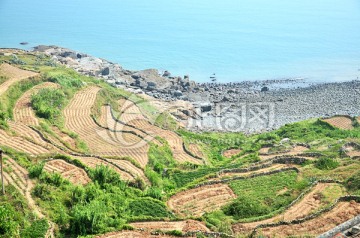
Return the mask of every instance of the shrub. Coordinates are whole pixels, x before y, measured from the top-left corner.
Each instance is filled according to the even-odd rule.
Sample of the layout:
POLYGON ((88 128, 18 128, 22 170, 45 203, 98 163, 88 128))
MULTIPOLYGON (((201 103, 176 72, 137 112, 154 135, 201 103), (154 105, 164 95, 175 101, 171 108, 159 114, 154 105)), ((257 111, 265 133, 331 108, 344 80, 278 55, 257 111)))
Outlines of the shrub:
POLYGON ((134 200, 129 203, 129 209, 132 215, 135 216, 142 216, 159 217, 157 218, 165 217, 169 216, 169 212, 167 210, 165 205, 161 202, 157 200, 150 198, 140 198, 135 200, 134 200))
POLYGON ((107 184, 110 184, 117 185, 121 183, 120 176, 120 175, 110 168, 107 166, 101 165, 99 166, 95 166, 97 167, 93 170, 92 170, 90 174, 93 180, 98 182, 100 186, 104 187, 106 183, 107 184))
POLYGON ((234 218, 239 219, 260 216, 269 213, 268 207, 267 207, 255 200, 251 198, 243 196, 240 196, 233 202, 229 205, 224 208, 224 213, 227 215, 234 216, 234 218))
POLYGON ((321 170, 331 170, 337 168, 339 166, 339 162, 336 161, 336 160, 329 158, 321 158, 315 162, 315 167, 321 170))
POLYGON ((81 88, 83 84, 83 83, 78 77, 74 75, 70 75, 66 74, 63 72, 51 72, 46 75, 49 81, 52 82, 56 83, 64 87, 65 88, 81 88))
POLYGON ((44 166, 44 164, 43 163, 39 163, 41 164, 34 165, 29 168, 29 177, 32 178, 38 178, 41 174, 43 170, 44 166))
POLYGON ((360 190, 360 172, 358 172, 347 179, 345 185, 346 183, 346 187, 351 190, 360 190))
POLYGON ((113 225, 113 220, 108 214, 108 207, 102 202, 96 200, 84 205, 79 205, 75 206, 71 213, 71 217, 70 228, 72 234, 77 235, 75 234, 81 235, 103 233, 106 231, 106 228, 113 225))
POLYGON ((57 89, 56 89, 45 88, 40 90, 37 94, 32 95, 31 100, 31 104, 36 113, 37 116, 47 119, 52 120, 61 115, 61 109, 62 108, 65 102, 65 96, 63 92, 61 90, 57 89))
POLYGON ((32 238, 45 237, 45 235, 49 227, 49 226, 48 222, 44 219, 40 219, 42 220, 37 220, 33 222, 32 222, 31 226, 26 229, 22 232, 21 233, 21 237, 26 238, 32 238))
POLYGON ((5 206, 0 206, 0 236, 3 237, 11 237, 15 236, 16 233, 18 228, 17 229, 17 224, 14 220, 15 212, 14 208, 9 205, 3 205, 5 206))

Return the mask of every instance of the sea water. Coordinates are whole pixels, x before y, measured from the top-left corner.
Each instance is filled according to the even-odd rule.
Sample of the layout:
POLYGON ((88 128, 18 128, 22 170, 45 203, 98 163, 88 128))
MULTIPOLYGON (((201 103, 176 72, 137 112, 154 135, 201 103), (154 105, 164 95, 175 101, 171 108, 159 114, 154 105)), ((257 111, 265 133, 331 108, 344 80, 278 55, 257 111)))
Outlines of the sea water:
POLYGON ((38 44, 57 45, 70 48, 119 63, 125 68, 136 70, 150 68, 168 70, 174 75, 190 75, 190 78, 200 82, 210 81, 210 76, 215 73, 218 82, 289 78, 307 78, 314 81, 328 81, 351 80, 360 77, 360 0, 271 0, 145 0, 55 0, 51 1, 41 0, 0 0, 0 47, 22 47, 28 49, 38 44), (19 42, 30 42, 25 46, 20 46, 19 42))

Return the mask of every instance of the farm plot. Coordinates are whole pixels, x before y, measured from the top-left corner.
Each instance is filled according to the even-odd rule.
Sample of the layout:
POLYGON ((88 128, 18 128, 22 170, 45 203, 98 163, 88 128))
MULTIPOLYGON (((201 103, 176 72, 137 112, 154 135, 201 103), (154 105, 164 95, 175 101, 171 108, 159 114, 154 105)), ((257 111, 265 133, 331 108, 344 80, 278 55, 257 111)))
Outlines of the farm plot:
POLYGON ((302 153, 308 150, 308 148, 304 146, 294 146, 290 151, 284 152, 281 153, 281 152, 274 154, 269 153, 269 149, 268 147, 260 149, 259 154, 260 159, 263 160, 273 158, 277 156, 286 156, 286 155, 290 156, 294 156, 302 153))
POLYGON ((50 153, 50 151, 42 146, 39 145, 31 142, 21 137, 13 136, 8 135, 5 131, 1 130, 0 131, 0 144, 22 152, 27 153, 31 155, 37 155, 50 153))
POLYGON ((130 223, 130 225, 138 229, 144 230, 149 232, 154 231, 160 230, 163 231, 171 231, 176 230, 184 232, 192 232, 196 231, 209 232, 210 230, 202 223, 198 221, 192 220, 185 220, 185 221, 163 222, 140 222, 130 223))
POLYGON ((143 114, 138 106, 133 102, 129 100, 121 100, 120 103, 121 103, 120 110, 120 120, 125 123, 128 124, 132 121, 135 120, 147 120, 147 119, 143 114))
POLYGON ((50 173, 58 173, 64 178, 70 181, 71 183, 84 185, 90 182, 91 181, 90 179, 84 170, 66 162, 62 160, 52 160, 45 163, 44 170, 50 173))
POLYGON ((169 130, 165 130, 150 123, 142 113, 138 106, 132 102, 128 100, 124 100, 121 109, 120 120, 127 124, 140 129, 147 132, 152 138, 158 136, 164 138, 169 144, 173 153, 175 160, 181 163, 185 162, 189 162, 197 164, 201 164, 203 162, 188 154, 184 151, 182 138, 175 133, 169 130))
POLYGON ((184 151, 182 138, 174 132, 167 130, 162 129, 149 123, 148 121, 144 120, 133 120, 128 124, 130 124, 147 132, 155 137, 157 136, 161 137, 167 141, 168 142, 173 154, 175 160, 181 163, 188 162, 196 164, 200 164, 204 162, 191 156, 184 151))
POLYGON ((4 76, 8 78, 5 82, 0 85, 0 95, 7 91, 10 86, 15 83, 22 80, 32 77, 38 76, 39 74, 34 72, 20 69, 9 64, 4 63, 0 65, 0 76, 4 76))
POLYGON ((350 118, 343 116, 336 116, 331 118, 325 119, 324 120, 324 121, 335 127, 339 128, 340 129, 346 130, 350 130, 354 128, 353 125, 352 120, 350 118))
POLYGON ((264 228, 257 233, 267 236, 273 236, 276 234, 277 237, 299 236, 304 234, 312 236, 316 236, 321 234, 351 219, 360 214, 360 204, 353 201, 349 202, 341 202, 332 210, 313 219, 299 224, 289 225, 283 225, 270 228, 264 228))
POLYGON ((138 135, 139 137, 144 138, 149 141, 151 141, 155 139, 151 136, 147 134, 142 131, 124 124, 117 122, 112 116, 111 107, 109 106, 102 106, 101 111, 101 116, 99 120, 99 122, 102 126, 110 128, 111 130, 120 131, 130 131, 138 135))
MULTIPOLYGON (((248 223, 238 223, 233 226, 233 230, 237 233, 247 233, 252 231, 257 225, 264 224, 273 223, 281 221, 289 221, 302 218, 313 213, 322 207, 326 206, 329 202, 332 203, 337 198, 343 195, 343 189, 340 184, 326 183, 319 183, 307 194, 298 202, 291 207, 282 214, 276 216, 272 218, 260 221, 248 223), (324 197, 329 193, 333 194, 332 195, 329 201, 327 197, 324 197)), ((282 193, 288 191, 285 189, 282 193)))
POLYGON ((36 86, 24 93, 16 103, 13 111, 14 119, 15 122, 22 123, 26 125, 31 125, 35 126, 39 125, 38 119, 37 118, 32 108, 31 107, 31 96, 36 93, 40 90, 46 88, 57 88, 60 86, 57 84, 49 82, 45 82, 36 86))
POLYGON ((75 157, 73 158, 77 159, 90 168, 94 169, 98 166, 105 165, 103 166, 107 166, 115 171, 119 174, 121 179, 125 181, 134 181, 134 176, 131 174, 122 170, 110 163, 100 159, 92 157, 75 157))
POLYGON ((8 124, 11 130, 12 130, 19 136, 26 138, 35 143, 49 150, 53 149, 53 146, 48 143, 42 139, 40 135, 29 127, 23 124, 11 121, 8 121, 8 124))
POLYGON ((180 216, 185 217, 189 216, 198 217, 202 216, 204 213, 213 211, 219 208, 228 203, 237 197, 227 184, 216 184, 214 185, 207 185, 181 192, 171 197, 167 203, 170 209, 180 216))
MULTIPOLYGON (((289 168, 289 166, 289 165, 281 164, 275 164, 271 166, 270 167, 252 171, 244 172, 230 172, 220 173, 218 174, 218 178, 212 180, 219 180, 227 178, 248 176, 263 173, 268 172, 285 168, 289 168)), ((291 167, 296 167, 294 166, 290 166, 291 167)))
POLYGON ((349 146, 344 149, 346 149, 346 153, 349 157, 353 158, 351 157, 356 157, 360 156, 360 151, 353 147, 353 146, 349 146))
POLYGON ((139 141, 139 137, 128 133, 113 134, 109 130, 98 127, 91 117, 91 108, 96 99, 96 96, 100 88, 96 87, 89 87, 76 94, 64 111, 65 121, 65 127, 70 130, 76 132, 79 136, 89 147, 92 152, 101 156, 112 156, 123 157, 128 156, 136 160, 144 168, 148 161, 147 153, 149 146, 145 141, 139 141))
POLYGON ((152 235, 151 233, 136 231, 122 231, 120 232, 113 232, 98 236, 94 237, 97 238, 158 238, 156 237, 165 238, 170 238, 174 236, 162 235, 152 235))
POLYGON ((231 150, 227 150, 223 152, 223 156, 228 157, 226 158, 231 158, 233 156, 238 154, 243 150, 237 149, 229 149, 231 150))
MULTIPOLYGON (((6 156, 5 155, 4 168, 4 176, 5 184, 14 186, 26 200, 29 207, 33 212, 39 219, 44 219, 45 215, 41 212, 39 208, 36 204, 31 195, 31 192, 34 186, 33 182, 29 178, 29 174, 27 170, 23 168, 12 159, 6 156)), ((48 220, 49 227, 47 232, 45 238, 54 237, 54 224, 48 220)))
POLYGON ((44 218, 44 216, 37 207, 35 202, 31 196, 31 191, 34 186, 34 185, 29 178, 29 174, 27 170, 23 168, 12 159, 6 156, 5 155, 4 168, 4 176, 5 184, 14 186, 25 198, 27 201, 29 206, 39 218, 44 218))
POLYGON ((188 148, 191 153, 196 156, 200 158, 203 158, 204 156, 204 155, 199 145, 191 143, 192 144, 189 144, 188 148))
POLYGON ((137 177, 143 180, 145 183, 150 184, 149 180, 148 180, 143 171, 143 170, 137 167, 130 162, 126 160, 119 160, 113 159, 109 159, 107 160, 113 163, 122 168, 123 168, 131 173, 133 177, 137 177))

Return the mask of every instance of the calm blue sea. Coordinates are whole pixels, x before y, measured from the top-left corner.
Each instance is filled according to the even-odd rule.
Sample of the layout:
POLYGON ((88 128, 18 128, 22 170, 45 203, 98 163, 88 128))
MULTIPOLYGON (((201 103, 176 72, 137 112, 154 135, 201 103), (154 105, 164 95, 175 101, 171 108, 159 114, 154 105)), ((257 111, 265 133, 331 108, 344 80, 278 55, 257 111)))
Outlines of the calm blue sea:
POLYGON ((18 0, 0 0, 0 47, 20 47, 19 42, 25 41, 30 43, 26 48, 40 44, 60 45, 114 61, 129 69, 140 69, 151 68, 166 69, 177 75, 189 74, 191 79, 199 81, 208 81, 211 74, 216 73, 218 80, 224 82, 233 81, 303 77, 318 81, 334 81, 355 79, 360 76, 360 0, 354 0, 226 0, 94 0, 34 0, 30 1, 18 0))

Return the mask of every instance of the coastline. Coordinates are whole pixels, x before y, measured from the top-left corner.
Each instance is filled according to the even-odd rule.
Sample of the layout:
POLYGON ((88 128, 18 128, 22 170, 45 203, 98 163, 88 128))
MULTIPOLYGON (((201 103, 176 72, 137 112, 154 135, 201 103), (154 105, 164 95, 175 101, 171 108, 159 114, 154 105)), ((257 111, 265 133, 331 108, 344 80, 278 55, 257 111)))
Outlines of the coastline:
POLYGON ((192 104, 192 108, 181 108, 171 113, 191 131, 228 131, 250 133, 258 133, 275 129, 289 123, 315 118, 342 115, 356 116, 360 115, 360 81, 335 82, 331 83, 310 83, 303 79, 268 80, 260 81, 247 81, 235 83, 197 83, 191 80, 189 76, 172 76, 170 72, 165 71, 161 74, 155 69, 135 71, 124 69, 121 65, 80 52, 56 46, 38 46, 29 52, 46 54, 51 57, 53 61, 71 68, 82 74, 100 78, 115 87, 124 89, 138 94, 143 93, 156 100, 166 102, 187 101, 192 104))

